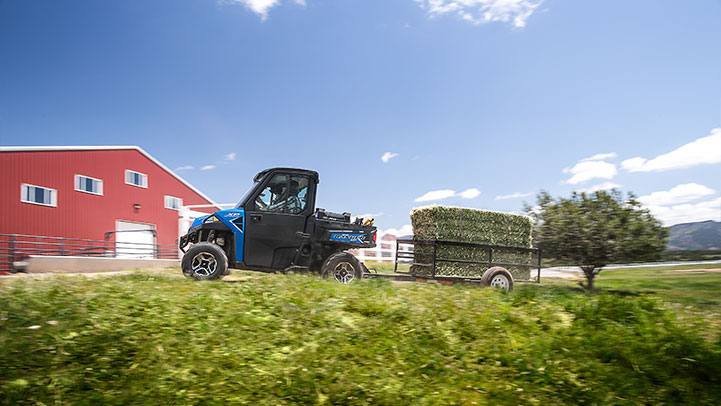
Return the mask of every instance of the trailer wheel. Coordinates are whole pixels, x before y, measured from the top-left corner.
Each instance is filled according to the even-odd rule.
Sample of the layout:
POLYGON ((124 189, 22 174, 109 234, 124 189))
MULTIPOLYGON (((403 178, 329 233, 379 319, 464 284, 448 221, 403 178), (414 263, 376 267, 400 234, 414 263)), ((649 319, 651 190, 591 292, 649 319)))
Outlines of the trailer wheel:
POLYGON ((198 280, 209 280, 222 278, 226 273, 228 266, 228 260, 226 254, 220 247, 215 244, 204 242, 200 242, 190 247, 183 257, 181 265, 183 273, 186 277, 198 280))
POLYGON ((481 282, 484 286, 488 286, 496 288, 503 290, 507 292, 513 290, 513 286, 514 282, 511 274, 506 268, 495 266, 497 267, 492 267, 485 271, 481 278, 481 282))
POLYGON ((362 266, 356 257, 351 254, 344 252, 339 252, 329 256, 324 262, 321 268, 321 276, 325 279, 331 279, 343 284, 348 284, 356 282, 362 278, 362 266))

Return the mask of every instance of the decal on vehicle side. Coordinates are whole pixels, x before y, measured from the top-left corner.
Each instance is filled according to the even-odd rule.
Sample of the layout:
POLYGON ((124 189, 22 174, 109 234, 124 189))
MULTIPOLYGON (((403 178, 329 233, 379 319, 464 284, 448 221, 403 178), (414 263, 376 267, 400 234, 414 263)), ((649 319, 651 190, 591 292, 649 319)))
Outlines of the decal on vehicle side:
POLYGON ((240 212, 229 212, 223 214, 223 217, 229 219, 234 219, 239 217, 243 214, 240 212))
POLYGON ((358 244, 365 244, 366 234, 362 233, 338 232, 329 232, 329 240, 337 242, 345 243, 358 244))

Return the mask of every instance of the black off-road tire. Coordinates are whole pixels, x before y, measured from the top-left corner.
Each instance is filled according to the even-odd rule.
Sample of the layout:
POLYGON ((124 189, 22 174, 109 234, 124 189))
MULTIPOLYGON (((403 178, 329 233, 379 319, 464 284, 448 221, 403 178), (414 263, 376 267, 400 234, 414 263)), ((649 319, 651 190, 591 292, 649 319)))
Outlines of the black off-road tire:
POLYGON ((222 248, 215 244, 204 242, 193 244, 184 255, 181 262, 181 266, 184 276, 198 280, 211 280, 221 278, 227 274, 228 266, 228 260, 226 255, 222 248))
POLYGON ((499 266, 495 266, 490 268, 483 273, 481 280, 482 285, 501 289, 507 292, 513 291, 514 281, 512 275, 507 269, 499 266))
POLYGON ((356 257, 351 254, 344 252, 338 252, 329 256, 323 263, 321 267, 321 276, 325 279, 329 279, 334 280, 339 283, 346 284, 354 283, 358 281, 362 278, 363 270, 363 266, 356 257))

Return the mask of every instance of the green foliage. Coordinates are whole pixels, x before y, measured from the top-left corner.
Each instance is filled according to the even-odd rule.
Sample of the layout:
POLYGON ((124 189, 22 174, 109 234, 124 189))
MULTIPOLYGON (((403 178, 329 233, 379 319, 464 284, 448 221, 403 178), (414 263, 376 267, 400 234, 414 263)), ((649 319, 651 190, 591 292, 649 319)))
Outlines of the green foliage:
POLYGON ((527 209, 535 217, 536 225, 535 234, 538 246, 543 250, 544 255, 582 267, 588 279, 588 287, 592 288, 594 277, 602 267, 610 263, 618 263, 640 261, 651 261, 659 258, 665 247, 668 232, 631 194, 626 198, 619 192, 598 191, 592 194, 575 193, 569 198, 554 199, 544 192, 538 195, 538 210, 527 209))
MULTIPOLYGON (((526 216, 474 209, 443 206, 430 206, 415 209, 410 213, 415 238, 419 240, 445 240, 520 247, 530 247, 532 226, 530 218, 526 216)), ((508 267, 516 279, 530 279, 530 268, 533 264, 533 259, 530 254, 511 249, 494 249, 493 258, 495 262, 517 263, 529 266, 508 267)), ((444 244, 438 244, 437 258, 454 259, 482 262, 487 261, 487 251, 478 249, 444 244)), ((436 274, 448 276, 480 277, 488 267, 458 263, 438 262, 436 274)), ((414 262, 424 264, 432 263, 433 251, 431 247, 416 244, 414 262)), ((431 273, 431 266, 414 266, 413 272, 426 275, 431 273)))
POLYGON ((291 404, 527 404, 719 404, 721 400, 721 342, 702 339, 702 325, 684 325, 661 303, 652 297, 624 297, 610 294, 586 295, 565 287, 521 286, 511 294, 476 287, 423 284, 396 284, 374 280, 347 287, 306 276, 249 276, 235 282, 196 283, 178 278, 144 274, 95 279, 66 278, 5 282, 0 288, 0 403, 136 404, 249 403, 262 405, 291 404))

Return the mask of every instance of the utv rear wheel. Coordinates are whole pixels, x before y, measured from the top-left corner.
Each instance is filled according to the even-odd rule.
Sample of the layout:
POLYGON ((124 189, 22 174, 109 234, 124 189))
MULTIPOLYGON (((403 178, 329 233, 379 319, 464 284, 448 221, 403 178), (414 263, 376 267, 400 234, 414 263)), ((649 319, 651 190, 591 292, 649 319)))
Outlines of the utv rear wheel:
POLYGON ((214 244, 206 242, 200 242, 192 246, 184 255, 181 263, 183 274, 187 277, 199 280, 209 280, 221 278, 225 275, 228 267, 228 261, 224 251, 218 246, 214 244))
POLYGON ((485 271, 482 276, 481 281, 483 285, 499 289, 508 292, 513 289, 513 278, 510 272, 506 269, 502 267, 492 267, 485 271))
POLYGON ((339 283, 346 284, 354 283, 362 278, 362 266, 356 257, 351 254, 344 252, 341 252, 330 255, 324 262, 321 268, 321 276, 326 279, 332 279, 339 283))

